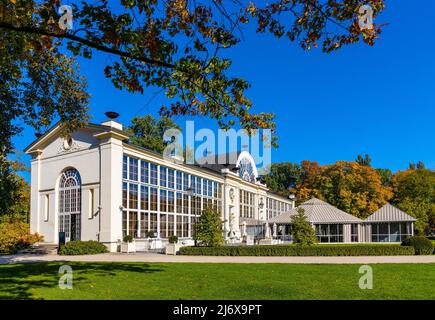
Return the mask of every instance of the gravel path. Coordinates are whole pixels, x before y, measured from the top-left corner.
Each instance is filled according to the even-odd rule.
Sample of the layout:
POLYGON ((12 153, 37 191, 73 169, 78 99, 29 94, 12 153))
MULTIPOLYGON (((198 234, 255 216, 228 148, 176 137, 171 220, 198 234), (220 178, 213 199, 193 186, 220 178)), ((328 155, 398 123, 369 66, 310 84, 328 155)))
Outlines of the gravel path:
POLYGON ((356 257, 236 257, 214 256, 172 256, 160 254, 143 253, 129 254, 123 254, 110 253, 106 254, 79 256, 38 255, 22 255, 0 256, 0 264, 21 263, 51 262, 58 261, 91 262, 136 262, 179 263, 278 263, 301 264, 366 264, 389 263, 435 263, 435 255, 429 256, 378 256, 356 257))

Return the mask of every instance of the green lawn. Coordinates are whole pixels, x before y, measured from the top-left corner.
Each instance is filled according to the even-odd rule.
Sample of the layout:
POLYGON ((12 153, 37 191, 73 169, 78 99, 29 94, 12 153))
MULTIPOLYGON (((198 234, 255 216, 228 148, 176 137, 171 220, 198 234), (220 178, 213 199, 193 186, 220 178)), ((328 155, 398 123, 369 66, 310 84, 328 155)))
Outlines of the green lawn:
POLYGON ((59 277, 58 270, 62 263, 0 265, 0 299, 435 299, 435 264, 391 264, 373 265, 374 285, 373 290, 361 290, 358 285, 359 277, 359 265, 302 265, 268 264, 156 264, 130 263, 68 263, 74 270, 74 288, 70 290, 61 290, 58 286, 59 277))

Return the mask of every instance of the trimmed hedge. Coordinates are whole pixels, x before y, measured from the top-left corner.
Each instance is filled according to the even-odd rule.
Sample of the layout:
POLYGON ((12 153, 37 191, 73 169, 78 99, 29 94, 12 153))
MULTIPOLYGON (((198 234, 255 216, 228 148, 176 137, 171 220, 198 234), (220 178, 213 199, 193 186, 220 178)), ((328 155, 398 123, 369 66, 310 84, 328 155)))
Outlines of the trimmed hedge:
POLYGON ((410 246, 414 248, 415 250, 415 254, 418 255, 430 255, 434 253, 434 247, 431 241, 425 237, 421 236, 413 236, 402 241, 402 246, 410 246))
POLYGON ((105 253, 108 251, 105 245, 96 241, 71 241, 66 244, 61 246, 58 253, 60 255, 85 255, 105 253))
POLYGON ((210 247, 182 247, 180 250, 180 255, 213 256, 384 256, 407 255, 415 255, 414 247, 386 244, 386 245, 350 245, 346 246, 336 245, 321 246, 323 245, 307 246, 281 245, 269 246, 232 246, 210 247))

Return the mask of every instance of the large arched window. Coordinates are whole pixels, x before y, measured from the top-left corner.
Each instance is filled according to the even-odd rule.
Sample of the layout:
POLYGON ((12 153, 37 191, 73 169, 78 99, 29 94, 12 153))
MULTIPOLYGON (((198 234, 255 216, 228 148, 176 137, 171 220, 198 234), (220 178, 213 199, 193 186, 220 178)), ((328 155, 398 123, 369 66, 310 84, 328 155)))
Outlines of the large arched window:
POLYGON ((253 158, 248 152, 244 151, 242 152, 241 152, 239 156, 236 164, 239 169, 239 176, 243 179, 250 182, 255 183, 258 176, 258 174, 254 159, 253 158))
POLYGON ((59 232, 64 232, 66 240, 80 240, 81 231, 80 230, 81 221, 80 217, 81 213, 81 180, 79 172, 74 169, 68 169, 62 173, 59 183, 59 232))

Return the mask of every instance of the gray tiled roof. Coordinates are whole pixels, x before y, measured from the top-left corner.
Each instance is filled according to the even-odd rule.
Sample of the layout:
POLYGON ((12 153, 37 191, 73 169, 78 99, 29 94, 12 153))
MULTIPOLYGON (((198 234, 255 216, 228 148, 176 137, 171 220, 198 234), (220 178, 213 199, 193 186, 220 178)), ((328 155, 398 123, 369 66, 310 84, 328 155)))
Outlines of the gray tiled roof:
POLYGON ((412 221, 416 221, 416 219, 399 209, 392 205, 388 203, 383 207, 378 210, 368 217, 365 221, 368 222, 391 222, 412 221))
POLYGON ((281 214, 272 218, 267 221, 269 223, 283 224, 287 224, 291 223, 291 217, 296 214, 297 214, 297 210, 293 209, 290 211, 284 212, 281 214))
POLYGON ((361 223, 362 220, 343 211, 321 200, 313 198, 303 203, 297 208, 287 212, 286 212, 267 221, 270 223, 275 223, 279 224, 291 222, 291 217, 297 214, 297 209, 299 208, 303 208, 308 221, 313 224, 334 223, 361 223))

